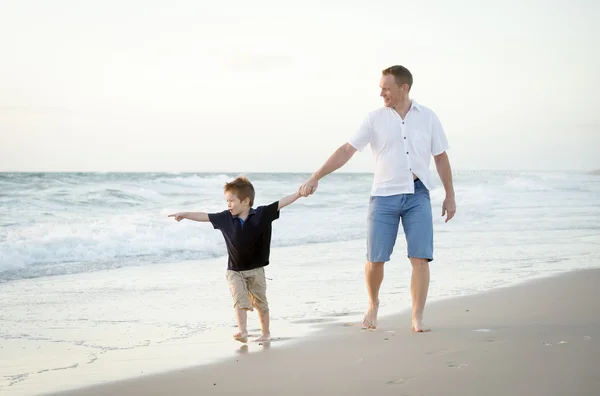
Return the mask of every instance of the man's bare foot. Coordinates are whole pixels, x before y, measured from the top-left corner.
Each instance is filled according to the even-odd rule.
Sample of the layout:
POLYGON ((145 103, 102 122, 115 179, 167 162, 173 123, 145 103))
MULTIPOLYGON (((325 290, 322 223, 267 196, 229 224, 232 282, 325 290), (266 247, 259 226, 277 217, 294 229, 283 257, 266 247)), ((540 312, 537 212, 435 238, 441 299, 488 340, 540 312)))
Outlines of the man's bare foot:
POLYGON ((365 314, 363 320, 363 326, 368 329, 376 329, 377 325, 378 304, 370 304, 369 308, 365 314))
POLYGON ((260 336, 253 340, 255 342, 266 342, 271 341, 271 339, 270 334, 264 334, 260 336))
POLYGON ((431 329, 423 324, 422 321, 415 321, 414 319, 412 326, 412 331, 415 332, 430 332, 431 330, 431 329))
POLYGON ((248 340, 248 335, 249 334, 245 333, 238 332, 233 335, 233 338, 238 341, 242 343, 246 343, 248 340))

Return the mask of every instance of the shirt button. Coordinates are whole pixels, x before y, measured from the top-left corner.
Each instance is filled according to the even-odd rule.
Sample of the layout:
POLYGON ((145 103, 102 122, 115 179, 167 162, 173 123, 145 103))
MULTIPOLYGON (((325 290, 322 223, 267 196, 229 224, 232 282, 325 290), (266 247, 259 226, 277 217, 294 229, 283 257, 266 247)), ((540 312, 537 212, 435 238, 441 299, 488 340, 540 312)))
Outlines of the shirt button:
POLYGON ((406 139, 406 137, 403 138, 406 139))
POLYGON ((404 120, 402 123, 403 124, 405 124, 404 120))
POLYGON ((409 154, 409 152, 406 152, 406 154, 409 154))

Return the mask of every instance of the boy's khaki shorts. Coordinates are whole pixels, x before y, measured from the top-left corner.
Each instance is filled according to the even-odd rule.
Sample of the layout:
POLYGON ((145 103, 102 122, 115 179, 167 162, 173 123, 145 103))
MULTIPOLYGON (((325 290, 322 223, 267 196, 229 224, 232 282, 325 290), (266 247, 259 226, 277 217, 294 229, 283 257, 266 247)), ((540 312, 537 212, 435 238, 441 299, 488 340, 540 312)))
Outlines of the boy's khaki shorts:
POLYGON ((229 285, 230 291, 234 301, 234 308, 239 308, 251 311, 255 308, 261 311, 268 311, 268 304, 266 296, 266 280, 264 267, 254 269, 245 271, 237 271, 227 270, 226 277, 229 285))

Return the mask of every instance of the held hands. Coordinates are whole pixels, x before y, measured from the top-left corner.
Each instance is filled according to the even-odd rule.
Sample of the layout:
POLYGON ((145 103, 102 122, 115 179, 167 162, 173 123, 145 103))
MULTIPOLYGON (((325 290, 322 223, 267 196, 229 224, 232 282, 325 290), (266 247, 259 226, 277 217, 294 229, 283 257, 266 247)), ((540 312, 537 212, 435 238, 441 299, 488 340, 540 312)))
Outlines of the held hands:
POLYGON ((444 200, 442 206, 442 216, 447 215, 445 222, 446 223, 451 220, 454 216, 456 212, 456 208, 455 197, 453 196, 448 197, 448 195, 444 200))
POLYGON ((317 190, 318 186, 318 181, 314 179, 311 177, 300 187, 298 193, 299 191, 300 196, 305 197, 311 195, 317 190))
POLYGON ((184 219, 185 219, 185 217, 183 213, 177 213, 175 214, 171 214, 167 216, 170 217, 174 217, 177 222, 179 222, 184 219))

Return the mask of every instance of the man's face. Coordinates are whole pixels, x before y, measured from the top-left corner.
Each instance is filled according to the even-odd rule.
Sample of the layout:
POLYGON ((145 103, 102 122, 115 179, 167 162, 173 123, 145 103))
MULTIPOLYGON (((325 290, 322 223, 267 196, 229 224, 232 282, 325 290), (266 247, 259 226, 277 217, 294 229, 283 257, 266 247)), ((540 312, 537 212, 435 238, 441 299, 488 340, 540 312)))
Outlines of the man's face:
POLYGON ((408 84, 403 84, 398 86, 393 75, 386 75, 381 77, 380 84, 381 91, 380 95, 384 100, 384 105, 387 107, 394 107, 398 105, 403 99, 407 97, 408 93, 408 84))

